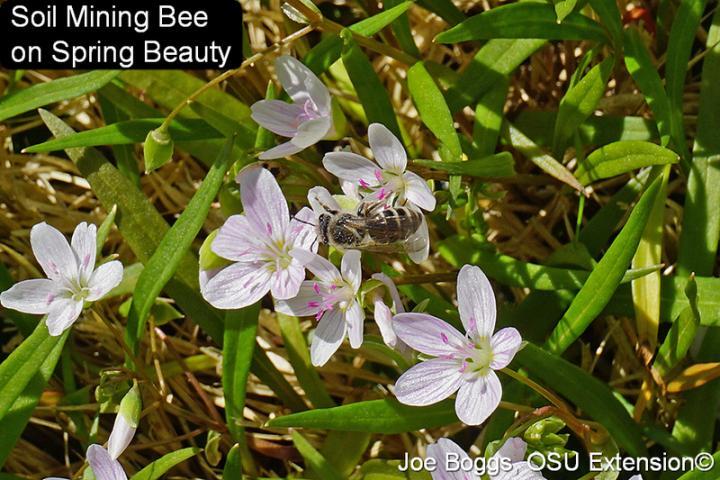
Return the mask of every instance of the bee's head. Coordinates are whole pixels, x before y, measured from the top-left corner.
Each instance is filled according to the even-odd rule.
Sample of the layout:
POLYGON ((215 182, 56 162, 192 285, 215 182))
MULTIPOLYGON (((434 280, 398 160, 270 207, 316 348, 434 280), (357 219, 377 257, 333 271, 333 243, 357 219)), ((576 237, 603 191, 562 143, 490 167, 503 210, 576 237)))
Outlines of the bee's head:
POLYGON ((318 216, 318 224, 317 228, 319 237, 322 244, 329 244, 329 229, 332 216, 327 213, 323 213, 318 216))

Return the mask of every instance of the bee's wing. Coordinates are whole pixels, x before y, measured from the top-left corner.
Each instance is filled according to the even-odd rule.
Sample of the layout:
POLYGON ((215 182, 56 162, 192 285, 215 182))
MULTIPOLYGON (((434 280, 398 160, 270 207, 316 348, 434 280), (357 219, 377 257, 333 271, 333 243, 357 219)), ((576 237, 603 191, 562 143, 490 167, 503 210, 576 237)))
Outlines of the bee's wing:
POLYGON ((420 263, 428 258, 430 241, 429 240, 429 231, 425 217, 423 214, 420 226, 404 243, 405 250, 413 262, 420 263))

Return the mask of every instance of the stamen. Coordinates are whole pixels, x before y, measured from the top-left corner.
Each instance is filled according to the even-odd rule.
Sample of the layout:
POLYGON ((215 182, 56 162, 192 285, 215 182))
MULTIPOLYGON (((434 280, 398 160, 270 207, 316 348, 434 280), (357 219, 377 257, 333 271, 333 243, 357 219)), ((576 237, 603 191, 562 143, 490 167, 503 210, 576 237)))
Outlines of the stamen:
POLYGON ((449 340, 447 336, 444 332, 441 332, 440 337, 441 335, 442 342, 445 344, 449 344, 449 340))
POLYGON ((382 170, 376 170, 374 173, 376 178, 378 181, 379 182, 383 182, 382 170))
POLYGON ((272 227, 270 223, 268 221, 266 224, 266 230, 268 235, 272 235, 272 227))
POLYGON ((364 188, 369 188, 370 185, 363 179, 360 179, 359 181, 359 185, 364 188))
POLYGON ((317 301, 309 301, 308 303, 307 301, 307 306, 310 308, 319 308, 321 304, 317 301))
POLYGON ((321 291, 319 286, 317 282, 316 281, 313 285, 313 289, 314 291, 317 295, 321 295, 321 291))

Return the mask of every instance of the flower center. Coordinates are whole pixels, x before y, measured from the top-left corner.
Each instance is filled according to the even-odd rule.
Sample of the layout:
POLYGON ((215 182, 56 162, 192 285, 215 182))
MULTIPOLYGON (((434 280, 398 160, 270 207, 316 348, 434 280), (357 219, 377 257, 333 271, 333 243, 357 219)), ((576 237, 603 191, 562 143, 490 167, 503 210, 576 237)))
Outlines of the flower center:
POLYGON ((476 340, 460 352, 460 356, 461 364, 460 371, 468 376, 483 376, 488 373, 494 356, 489 338, 485 337, 477 338, 476 340))
POLYGON ((320 113, 316 105, 311 99, 307 99, 302 106, 303 111, 297 116, 298 125, 308 121, 316 119, 321 117, 320 113))
POLYGON ((77 302, 78 301, 84 301, 90 294, 90 289, 87 287, 82 287, 80 288, 72 291, 72 299, 77 302))
POLYGON ((316 319, 319 320, 325 312, 333 310, 337 306, 340 310, 345 311, 351 303, 354 295, 352 288, 342 282, 329 284, 316 281, 313 285, 313 289, 317 295, 317 300, 308 301, 307 307, 317 309, 316 315, 316 319))

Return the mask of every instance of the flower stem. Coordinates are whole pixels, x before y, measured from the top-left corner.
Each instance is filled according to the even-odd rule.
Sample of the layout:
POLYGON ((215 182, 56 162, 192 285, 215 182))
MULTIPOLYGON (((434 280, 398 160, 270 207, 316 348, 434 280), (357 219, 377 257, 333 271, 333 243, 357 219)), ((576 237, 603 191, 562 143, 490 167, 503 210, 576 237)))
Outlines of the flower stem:
POLYGON ((538 393, 549 401, 558 408, 566 411, 570 411, 569 407, 565 403, 565 402, 552 392, 527 377, 507 367, 500 370, 507 375, 524 384, 538 393))

